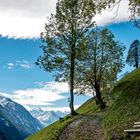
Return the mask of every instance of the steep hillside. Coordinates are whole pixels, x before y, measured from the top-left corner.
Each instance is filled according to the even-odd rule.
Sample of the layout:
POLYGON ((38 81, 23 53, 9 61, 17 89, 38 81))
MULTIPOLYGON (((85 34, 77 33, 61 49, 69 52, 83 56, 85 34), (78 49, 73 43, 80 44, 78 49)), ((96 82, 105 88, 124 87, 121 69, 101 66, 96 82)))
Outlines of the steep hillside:
MULTIPOLYGON (((76 124, 80 123, 80 126, 84 127, 83 126, 86 124, 87 126, 87 123, 85 123, 88 119, 88 122, 90 122, 89 120, 93 119, 94 121, 94 116, 96 112, 99 112, 99 108, 100 107, 96 106, 95 101, 93 98, 91 98, 76 110, 79 114, 79 115, 72 117, 69 115, 68 115, 62 119, 47 127, 33 135, 26 139, 29 140, 58 140, 61 134, 66 127, 67 129, 67 126, 73 122, 77 123, 76 124), (81 125, 82 122, 83 125, 81 125)), ((81 137, 80 136, 75 134, 73 135, 73 139, 77 139, 77 137, 81 137)), ((76 132, 78 133, 81 129, 81 128, 76 127, 76 132)), ((86 137, 88 137, 87 134, 86 137)), ((83 136, 81 135, 82 138, 83 136)), ((89 132, 91 132, 90 130, 89 132)))
POLYGON ((69 123, 73 121, 75 118, 76 117, 72 118, 69 116, 68 116, 63 119, 56 122, 40 131, 34 134, 28 138, 26 139, 29 140, 57 140, 57 139, 63 130, 67 127, 69 123))
POLYGON ((65 117, 61 120, 58 121, 51 125, 46 128, 45 128, 39 132, 38 132, 27 139, 28 140, 47 140, 45 139, 50 140, 57 140, 62 131, 67 127, 70 123, 79 118, 83 115, 85 115, 92 112, 97 110, 98 109, 96 105, 95 106, 95 102, 94 99, 90 99, 85 103, 81 106, 81 107, 77 109, 77 112, 80 114, 74 117, 72 117, 69 115, 65 117))
POLYGON ((138 69, 129 74, 119 81, 113 90, 112 92, 113 96, 114 94, 115 100, 113 104, 109 110, 105 113, 104 118, 104 123, 105 135, 107 140, 114 139, 120 139, 124 137, 124 135, 123 130, 126 129, 131 128, 134 122, 140 120, 140 69, 138 69))
POLYGON ((43 126, 44 127, 46 127, 51 124, 59 120, 59 118, 62 118, 68 114, 70 113, 66 112, 54 111, 47 111, 43 110, 40 108, 36 108, 31 110, 30 109, 30 113, 31 113, 33 117, 37 118, 41 123, 43 126))
POLYGON ((76 110, 80 114, 74 117, 68 116, 61 120, 60 120, 39 132, 33 135, 26 140, 67 140, 86 140, 84 139, 91 140, 105 140, 103 139, 109 140, 113 139, 115 140, 119 140, 123 138, 124 136, 123 130, 127 128, 127 129, 131 127, 134 122, 139 120, 140 118, 140 69, 137 69, 119 81, 114 88, 111 93, 103 97, 104 101, 108 102, 107 103, 108 108, 104 111, 100 111, 98 106, 95 103, 94 99, 89 100, 76 110), (104 131, 104 133, 100 132, 104 131))
POLYGON ((8 119, 6 119, 4 115, 3 116, 1 112, 0 114, 0 140, 20 140, 24 139, 24 136, 20 134, 20 133, 16 127, 11 124, 13 123, 10 123, 8 119))
POLYGON ((0 131, 3 136, 6 136, 6 139, 9 140, 21 140, 30 135, 36 132, 42 128, 42 126, 40 122, 36 119, 31 116, 31 115, 24 107, 8 98, 4 97, 5 96, 0 95, 0 131))

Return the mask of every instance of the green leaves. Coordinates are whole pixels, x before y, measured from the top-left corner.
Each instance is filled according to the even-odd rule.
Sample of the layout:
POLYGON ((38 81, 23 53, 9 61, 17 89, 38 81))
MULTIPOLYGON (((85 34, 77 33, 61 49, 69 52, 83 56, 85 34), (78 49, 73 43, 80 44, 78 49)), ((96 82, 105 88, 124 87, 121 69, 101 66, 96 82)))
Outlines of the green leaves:
POLYGON ((140 52, 139 54, 140 50, 140 41, 138 40, 134 40, 129 49, 127 58, 126 62, 131 66, 133 65, 134 67, 138 68, 140 63, 140 52))
POLYGON ((56 80, 61 81, 67 81, 69 84, 70 88, 71 104, 70 102, 71 108, 71 113, 74 114, 73 99, 74 84, 75 78, 75 68, 79 58, 81 56, 80 52, 82 51, 82 44, 80 44, 82 40, 85 40, 85 36, 87 33, 90 27, 93 27, 94 23, 93 21, 92 23, 92 17, 94 16, 95 12, 95 6, 92 0, 58 0, 57 4, 56 5, 56 14, 51 16, 48 20, 48 21, 45 25, 45 32, 41 33, 41 37, 43 44, 41 47, 43 51, 43 55, 39 57, 37 62, 36 64, 38 65, 46 71, 53 72, 51 71, 55 72, 55 74, 56 80))
MULTIPOLYGON (((95 12, 95 5, 92 0, 58 0, 56 7, 56 13, 54 16, 53 13, 49 19, 48 17, 48 21, 45 25, 45 32, 41 33, 41 37, 43 44, 41 47, 43 51, 43 55, 40 56, 36 64, 40 66, 42 68, 47 71, 55 71, 59 76, 61 72, 62 73, 63 73, 62 77, 63 76, 68 75, 69 73, 68 69, 70 69, 71 63, 71 56, 73 56, 74 60, 74 62, 81 57, 80 53, 83 49, 83 45, 85 40, 85 35, 88 31, 88 28, 94 25, 94 22, 92 22, 92 17, 94 16, 95 12)), ((69 78, 66 76, 66 80, 67 79, 69 78)))
POLYGON ((124 49, 125 49, 123 45, 116 41, 115 42, 114 35, 107 29, 106 28, 101 30, 97 28, 95 29, 93 29, 87 36, 87 40, 83 43, 85 47, 81 53, 81 57, 82 57, 79 61, 77 68, 77 88, 81 89, 86 92, 90 90, 93 93, 95 90, 95 83, 98 82, 102 90, 111 86, 111 84, 113 84, 117 77, 118 72, 120 72, 120 71, 123 66, 123 53, 124 49))

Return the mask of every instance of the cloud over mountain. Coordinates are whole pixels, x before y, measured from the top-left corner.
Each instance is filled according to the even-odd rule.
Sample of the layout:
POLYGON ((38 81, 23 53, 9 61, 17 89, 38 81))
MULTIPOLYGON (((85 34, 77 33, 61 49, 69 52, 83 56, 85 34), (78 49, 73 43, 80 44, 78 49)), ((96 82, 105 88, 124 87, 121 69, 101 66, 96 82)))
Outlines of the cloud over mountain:
POLYGON ((14 93, 0 93, 3 95, 12 99, 13 100, 26 107, 27 106, 53 106, 55 101, 61 100, 67 98, 63 93, 67 93, 68 91, 68 84, 66 83, 51 82, 45 83, 41 82, 43 83, 39 83, 39 86, 35 88, 31 88, 23 90, 17 90, 12 92, 14 93))

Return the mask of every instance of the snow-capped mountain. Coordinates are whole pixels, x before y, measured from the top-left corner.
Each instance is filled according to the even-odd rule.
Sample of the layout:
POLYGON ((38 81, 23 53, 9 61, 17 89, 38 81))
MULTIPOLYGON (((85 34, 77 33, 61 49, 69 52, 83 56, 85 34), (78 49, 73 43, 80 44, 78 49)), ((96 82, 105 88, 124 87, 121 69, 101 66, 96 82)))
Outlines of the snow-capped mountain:
MULTIPOLYGON (((4 140, 4 137, 6 137, 6 140, 21 140, 30 135, 34 133, 43 128, 42 124, 29 113, 24 107, 8 98, 1 95, 0 96, 0 133, 4 140)), ((2 139, 1 137, 0 139, 2 139)))
POLYGON ((61 118, 62 118, 68 114, 68 112, 64 112, 56 111, 57 112, 53 111, 45 111, 39 108, 38 109, 34 109, 29 112, 42 123, 44 127, 45 127, 55 122, 61 118))

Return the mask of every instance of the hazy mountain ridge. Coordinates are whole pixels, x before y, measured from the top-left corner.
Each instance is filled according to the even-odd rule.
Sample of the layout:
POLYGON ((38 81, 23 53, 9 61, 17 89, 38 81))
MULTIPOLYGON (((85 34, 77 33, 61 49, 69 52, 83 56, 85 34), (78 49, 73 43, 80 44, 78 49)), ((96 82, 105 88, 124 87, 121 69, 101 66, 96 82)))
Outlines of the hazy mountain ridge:
POLYGON ((34 133, 43 128, 41 123, 36 119, 22 106, 8 98, 3 96, 4 95, 0 95, 0 131, 2 138, 0 137, 2 140, 6 139, 7 140, 21 140, 30 135, 34 133))
POLYGON ((16 127, 11 124, 7 118, 6 120, 6 117, 2 115, 1 111, 0 113, 0 139, 3 140, 19 140, 24 139, 25 136, 18 131, 16 127))
POLYGON ((65 112, 55 111, 45 111, 40 108, 37 108, 30 111, 30 112, 32 115, 33 116, 39 120, 43 125, 45 127, 55 122, 61 118, 62 118, 68 114, 69 114, 69 112, 65 112))

